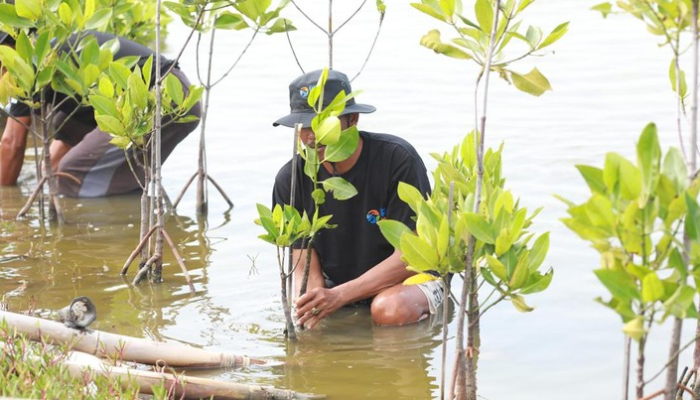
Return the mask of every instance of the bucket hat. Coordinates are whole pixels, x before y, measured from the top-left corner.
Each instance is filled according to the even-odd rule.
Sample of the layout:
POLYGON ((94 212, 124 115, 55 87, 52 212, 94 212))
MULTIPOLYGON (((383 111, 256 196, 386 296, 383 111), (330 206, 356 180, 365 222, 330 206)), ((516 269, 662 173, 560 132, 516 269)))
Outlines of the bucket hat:
MULTIPOLYGON (((310 127, 312 120, 316 114, 312 107, 308 103, 308 96, 310 92, 317 84, 323 70, 318 70, 306 73, 295 79, 289 86, 290 105, 291 113, 273 122, 273 126, 277 126, 281 125, 289 127, 293 127, 298 123, 303 124, 303 127, 310 127)), ((334 70, 329 70, 326 83, 324 87, 324 108, 331 103, 336 96, 341 90, 348 94, 352 92, 350 82, 348 78, 344 73, 334 70)), ((341 115, 356 113, 373 113, 376 109, 374 106, 356 103, 354 98, 348 100, 341 115)))

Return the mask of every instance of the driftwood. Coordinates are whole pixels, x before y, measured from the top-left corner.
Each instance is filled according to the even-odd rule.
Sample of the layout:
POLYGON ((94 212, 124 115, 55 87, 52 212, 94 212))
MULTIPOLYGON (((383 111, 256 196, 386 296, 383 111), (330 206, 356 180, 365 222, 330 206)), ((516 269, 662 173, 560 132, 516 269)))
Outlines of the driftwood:
POLYGON ((205 350, 181 344, 165 343, 122 335, 93 330, 78 330, 66 327, 61 323, 4 311, 0 311, 0 321, 5 320, 10 328, 17 330, 27 336, 30 340, 39 341, 43 338, 50 343, 68 344, 74 350, 102 357, 117 357, 123 360, 152 365, 163 365, 175 368, 220 368, 243 367, 251 364, 264 365, 265 361, 224 352, 205 350))
POLYGON ((83 378, 87 372, 113 377, 121 377, 120 383, 124 387, 130 387, 133 383, 138 384, 140 393, 153 394, 153 386, 163 384, 167 391, 171 389, 174 398, 196 399, 203 398, 228 399, 322 399, 326 396, 302 393, 270 387, 228 382, 182 375, 150 371, 138 370, 131 368, 110 366, 103 363, 94 356, 73 352, 65 363, 72 376, 78 378, 83 378))

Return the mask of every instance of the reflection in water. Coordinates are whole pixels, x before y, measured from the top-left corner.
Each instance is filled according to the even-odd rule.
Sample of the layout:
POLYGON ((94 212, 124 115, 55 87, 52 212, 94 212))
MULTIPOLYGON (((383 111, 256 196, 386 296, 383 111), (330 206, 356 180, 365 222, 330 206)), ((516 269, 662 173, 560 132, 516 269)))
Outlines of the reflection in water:
MULTIPOLYGON (((166 227, 185 262, 197 293, 191 294, 180 269, 167 245, 164 256, 164 283, 155 285, 144 283, 134 287, 129 283, 136 271, 136 263, 132 264, 126 278, 119 275, 124 262, 138 242, 138 229, 140 218, 140 198, 137 194, 96 199, 62 199, 67 223, 52 225, 46 230, 34 219, 14 222, 13 218, 26 199, 17 188, 0 188, 3 201, 0 240, 0 295, 4 296, 10 310, 21 311, 36 305, 38 313, 42 315, 68 303, 76 296, 89 296, 97 306, 98 318, 93 326, 97 329, 139 337, 146 336, 163 341, 162 331, 175 323, 179 308, 192 303, 206 304, 211 301, 206 295, 208 282, 207 267, 210 262, 211 244, 207 234, 208 226, 205 220, 194 221, 187 217, 171 215, 167 218, 166 227)), ((226 312, 218 308, 215 313, 226 312)))

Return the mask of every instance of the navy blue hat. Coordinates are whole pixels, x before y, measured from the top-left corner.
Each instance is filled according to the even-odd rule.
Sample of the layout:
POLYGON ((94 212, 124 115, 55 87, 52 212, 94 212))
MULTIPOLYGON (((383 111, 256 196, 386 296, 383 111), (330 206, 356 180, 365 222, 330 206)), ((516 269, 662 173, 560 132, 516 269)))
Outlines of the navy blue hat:
MULTIPOLYGON (((289 86, 291 113, 273 122, 273 126, 283 125, 289 127, 293 127, 298 123, 303 124, 303 127, 310 127, 312 120, 316 114, 312 107, 308 103, 308 96, 312 88, 316 86, 323 70, 317 70, 305 74, 295 79, 289 86)), ((352 92, 349 79, 344 73, 329 69, 326 83, 324 87, 324 107, 330 104, 336 96, 341 90, 348 94, 352 92)), ((373 106, 364 104, 357 104, 353 98, 346 102, 345 108, 341 115, 356 113, 372 113, 377 109, 373 106)))

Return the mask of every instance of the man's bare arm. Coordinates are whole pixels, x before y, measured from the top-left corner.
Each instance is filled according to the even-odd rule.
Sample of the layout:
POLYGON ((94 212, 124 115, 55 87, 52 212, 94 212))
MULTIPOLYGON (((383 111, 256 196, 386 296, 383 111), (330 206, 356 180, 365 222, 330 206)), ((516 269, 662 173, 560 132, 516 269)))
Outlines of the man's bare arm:
POLYGON ((2 138, 2 144, 0 148, 0 185, 5 186, 16 185, 24 160, 24 154, 26 148, 28 129, 25 127, 31 125, 31 117, 18 117, 19 122, 11 118, 8 119, 2 138))

